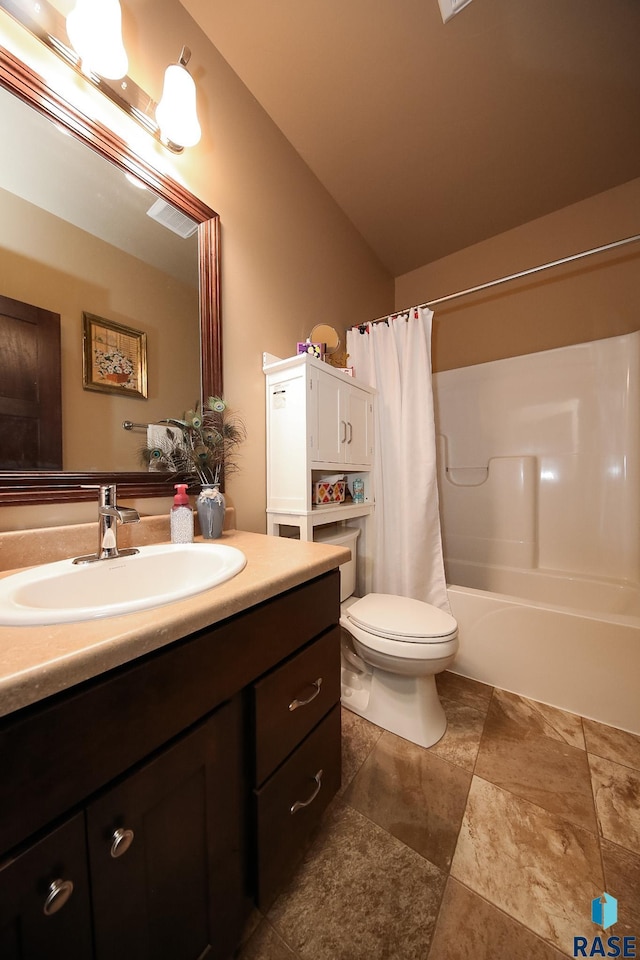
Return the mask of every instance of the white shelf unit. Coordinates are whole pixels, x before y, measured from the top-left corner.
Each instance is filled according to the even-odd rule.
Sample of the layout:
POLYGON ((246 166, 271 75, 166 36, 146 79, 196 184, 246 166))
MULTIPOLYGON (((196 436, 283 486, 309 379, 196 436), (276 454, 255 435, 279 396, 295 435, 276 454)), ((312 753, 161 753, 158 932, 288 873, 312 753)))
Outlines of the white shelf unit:
MULTIPOLYGON (((312 541, 315 526, 345 521, 355 521, 361 530, 358 549, 359 561, 365 561, 374 501, 372 474, 374 452, 373 419, 374 389, 329 365, 305 354, 282 360, 264 353, 263 368, 266 379, 267 445, 267 534, 279 536, 283 526, 298 527, 301 540, 312 541), (314 506, 312 490, 314 481, 345 476, 350 487, 356 476, 364 481, 364 501, 314 506)), ((362 569, 369 569, 369 564, 361 562, 362 569)))

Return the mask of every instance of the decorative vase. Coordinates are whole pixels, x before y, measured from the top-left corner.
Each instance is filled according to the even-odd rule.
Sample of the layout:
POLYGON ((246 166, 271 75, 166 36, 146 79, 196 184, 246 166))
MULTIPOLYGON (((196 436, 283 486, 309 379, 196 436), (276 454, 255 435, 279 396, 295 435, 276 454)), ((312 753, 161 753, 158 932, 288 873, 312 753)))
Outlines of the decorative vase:
POLYGON ((203 537, 207 539, 215 539, 221 536, 224 522, 225 510, 225 498, 215 483, 210 485, 203 485, 196 502, 200 530, 203 537))

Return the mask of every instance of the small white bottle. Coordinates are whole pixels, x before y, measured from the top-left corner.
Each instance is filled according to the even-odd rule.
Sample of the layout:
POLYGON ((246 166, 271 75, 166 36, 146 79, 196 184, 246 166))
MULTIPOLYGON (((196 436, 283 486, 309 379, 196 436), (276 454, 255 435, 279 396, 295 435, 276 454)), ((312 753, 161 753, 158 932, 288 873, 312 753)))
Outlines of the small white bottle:
POLYGON ((184 483, 175 484, 176 493, 170 515, 171 543, 189 543, 193 542, 194 532, 194 519, 193 512, 186 492, 188 484, 184 483))

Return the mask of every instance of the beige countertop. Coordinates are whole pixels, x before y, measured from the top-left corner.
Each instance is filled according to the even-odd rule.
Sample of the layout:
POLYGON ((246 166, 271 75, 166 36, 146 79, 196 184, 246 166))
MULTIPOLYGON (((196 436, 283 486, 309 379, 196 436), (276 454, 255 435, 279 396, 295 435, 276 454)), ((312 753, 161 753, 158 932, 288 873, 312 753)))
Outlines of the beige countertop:
MULTIPOLYGON (((247 559, 246 567, 231 580, 189 598, 137 613, 88 621, 44 626, 0 627, 0 716, 6 715, 116 667, 229 617, 330 570, 349 559, 349 551, 344 548, 233 530, 224 532, 218 542, 233 546, 243 551, 247 559)), ((5 557, 11 555, 15 566, 16 553, 9 551, 10 541, 5 541, 5 557)), ((83 551, 70 551, 65 556, 74 557, 83 551)), ((5 567, 1 577, 15 572, 5 567)), ((28 563, 38 562, 29 556, 28 563)))

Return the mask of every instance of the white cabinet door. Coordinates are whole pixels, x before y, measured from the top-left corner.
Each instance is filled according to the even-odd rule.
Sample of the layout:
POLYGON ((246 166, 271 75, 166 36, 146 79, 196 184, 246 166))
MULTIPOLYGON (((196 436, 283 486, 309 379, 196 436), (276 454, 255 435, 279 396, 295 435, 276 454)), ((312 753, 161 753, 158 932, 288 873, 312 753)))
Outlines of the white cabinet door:
POLYGON ((313 374, 311 392, 313 413, 310 418, 314 426, 311 447, 312 460, 319 463, 365 466, 372 464, 373 418, 372 394, 350 382, 346 377, 338 377, 319 371, 313 374))
POLYGON ((340 417, 346 424, 346 439, 343 446, 344 454, 344 462, 349 464, 370 465, 372 461, 372 401, 370 395, 364 391, 350 384, 346 384, 340 388, 341 394, 341 410, 345 413, 340 417))
POLYGON ((314 445, 313 459, 317 461, 338 463, 344 461, 344 445, 346 440, 347 430, 346 421, 341 420, 340 395, 339 385, 335 377, 321 373, 313 378, 313 388, 316 392, 315 403, 315 410, 317 417, 317 436, 314 445))

